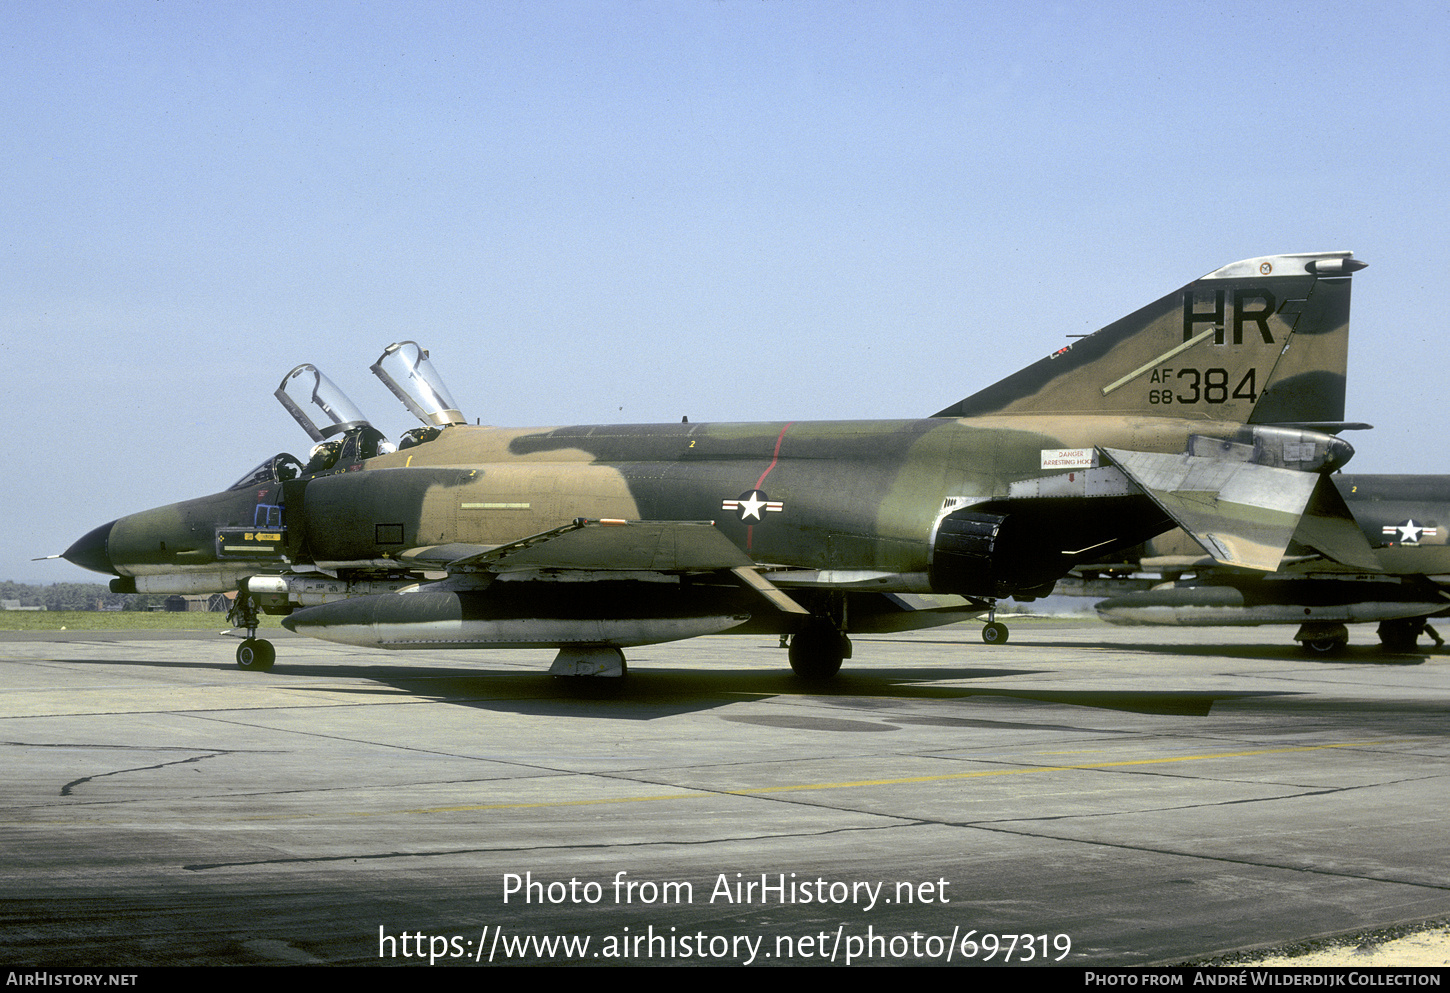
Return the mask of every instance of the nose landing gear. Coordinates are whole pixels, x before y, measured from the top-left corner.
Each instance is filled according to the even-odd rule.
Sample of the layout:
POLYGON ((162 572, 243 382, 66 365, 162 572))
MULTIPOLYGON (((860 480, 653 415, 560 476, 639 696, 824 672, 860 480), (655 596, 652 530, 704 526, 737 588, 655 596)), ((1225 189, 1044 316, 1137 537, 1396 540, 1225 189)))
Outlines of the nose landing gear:
POLYGON ((246 628, 247 636, 237 648, 236 661, 239 668, 248 671, 266 671, 272 668, 276 655, 274 646, 268 640, 256 638, 259 616, 254 602, 243 584, 235 604, 228 613, 228 619, 233 625, 246 628))
POLYGON ((995 620, 996 602, 991 600, 988 613, 988 622, 981 631, 982 640, 989 645, 998 645, 1008 643, 1009 630, 1006 625, 995 620))

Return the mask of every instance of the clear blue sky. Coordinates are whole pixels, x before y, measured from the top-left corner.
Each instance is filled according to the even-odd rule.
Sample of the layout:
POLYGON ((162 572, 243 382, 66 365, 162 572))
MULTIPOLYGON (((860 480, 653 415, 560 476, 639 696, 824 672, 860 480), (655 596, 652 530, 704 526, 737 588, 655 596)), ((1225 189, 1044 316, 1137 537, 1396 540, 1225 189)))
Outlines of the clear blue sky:
POLYGON ((277 450, 304 454, 309 441, 270 395, 286 371, 304 360, 319 365, 391 436, 415 422, 366 370, 387 343, 411 337, 427 346, 467 416, 498 425, 925 416, 1221 264, 1262 254, 1348 248, 1371 265, 1355 277, 1348 416, 1378 425, 1355 435, 1354 471, 1450 473, 1443 385, 1450 358, 1443 301, 1450 264, 1450 7, 1445 3, 939 3, 921 2, 202 3, 90 1, 0 5, 0 134, 0 359, 7 381, 0 404, 12 451, 9 526, 0 533, 0 577, 42 583, 100 578, 63 562, 30 563, 118 515, 221 489, 277 450))

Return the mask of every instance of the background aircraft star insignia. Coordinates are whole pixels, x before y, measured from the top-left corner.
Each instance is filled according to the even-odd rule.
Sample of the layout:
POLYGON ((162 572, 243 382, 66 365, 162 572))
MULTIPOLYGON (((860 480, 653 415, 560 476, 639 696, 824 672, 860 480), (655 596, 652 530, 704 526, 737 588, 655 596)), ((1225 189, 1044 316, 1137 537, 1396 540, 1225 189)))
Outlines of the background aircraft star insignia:
POLYGON ((1434 537, 1438 534, 1439 528, 1419 525, 1411 518, 1399 525, 1385 525, 1382 530, 1385 535, 1398 535, 1398 539, 1401 544, 1418 544, 1422 538, 1434 537))

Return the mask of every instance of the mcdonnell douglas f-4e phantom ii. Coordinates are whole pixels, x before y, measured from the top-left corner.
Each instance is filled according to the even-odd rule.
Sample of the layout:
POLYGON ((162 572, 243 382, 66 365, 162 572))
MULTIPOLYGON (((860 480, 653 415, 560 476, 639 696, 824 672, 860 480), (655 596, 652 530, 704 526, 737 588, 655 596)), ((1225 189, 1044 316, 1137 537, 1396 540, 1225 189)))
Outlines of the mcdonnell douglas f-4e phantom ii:
POLYGON ((1293 638, 1315 653, 1335 653, 1348 644, 1346 624, 1377 622, 1381 645, 1389 652, 1413 651, 1422 632, 1442 641, 1426 621, 1450 613, 1450 477, 1439 475, 1334 475, 1331 480, 1358 527, 1326 542, 1309 533, 1296 535, 1277 571, 1267 574, 1221 567, 1178 530, 1156 540, 1133 567, 1164 576, 1164 583, 1138 592, 1116 592, 1095 607, 1104 620, 1120 624, 1211 626, 1300 625, 1293 638))
POLYGON ((559 650, 551 671, 560 675, 623 674, 623 648, 727 631, 788 635, 790 666, 806 678, 831 677, 851 653, 851 633, 907 630, 986 614, 985 641, 1006 640, 994 612, 999 599, 1044 596, 1071 567, 1181 525, 1223 564, 1273 572, 1302 518, 1327 531, 1354 526, 1323 477, 1351 457, 1343 414, 1351 274, 1365 266, 1346 251, 1260 257, 1227 265, 933 415, 916 420, 581 426, 531 429, 468 426, 421 349, 410 341, 391 346, 372 368, 423 422, 392 448, 320 371, 301 365, 286 377, 277 395, 318 444, 306 464, 284 452, 220 493, 123 517, 93 530, 63 553, 72 563, 115 576, 113 590, 135 592, 240 591, 233 621, 248 632, 236 655, 242 668, 269 669, 275 649, 255 636, 259 610, 282 614, 293 631, 353 645, 399 649, 550 647, 559 650))

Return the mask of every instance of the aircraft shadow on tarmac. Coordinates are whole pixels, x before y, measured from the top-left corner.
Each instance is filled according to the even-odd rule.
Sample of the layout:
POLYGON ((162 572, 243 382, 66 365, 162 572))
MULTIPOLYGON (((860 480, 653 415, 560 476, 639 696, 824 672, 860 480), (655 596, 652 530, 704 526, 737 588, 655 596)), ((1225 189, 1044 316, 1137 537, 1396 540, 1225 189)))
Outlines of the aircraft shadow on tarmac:
MULTIPOLYGON (((895 703, 915 700, 964 701, 974 697, 1001 697, 1142 714, 1206 716, 1216 701, 1294 694, 1256 692, 1145 690, 1038 690, 1028 687, 941 685, 945 682, 1033 676, 1050 669, 937 666, 874 670, 861 666, 822 682, 805 681, 787 671, 637 667, 623 680, 552 677, 545 671, 494 670, 425 664, 317 665, 283 664, 265 674, 237 672, 240 686, 261 681, 273 686, 283 679, 289 691, 358 695, 361 699, 398 691, 444 703, 523 715, 645 720, 705 711, 753 699, 808 696, 820 700, 839 700, 857 716, 863 711, 889 708, 895 703), (338 679, 367 679, 375 685, 339 685, 338 679)), ((91 658, 67 660, 76 663, 183 669, 233 668, 212 662, 91 658)), ((894 711, 882 717, 896 724, 921 723, 1001 727, 1004 722, 970 717, 904 716, 894 711)), ((798 725, 819 730, 866 730, 869 722, 822 719, 798 725)))
MULTIPOLYGON (((1294 644, 1271 643, 1259 644, 1181 644, 1144 642, 1135 644, 1113 644, 1114 651, 1181 656, 1187 658, 1214 658, 1314 664, 1421 665, 1433 655, 1450 654, 1450 650, 1419 648, 1411 652, 1394 653, 1373 645, 1351 645, 1331 653, 1318 653, 1294 644)), ((1101 641, 1054 641, 1054 646, 1066 649, 1075 648, 1101 650, 1104 646, 1101 641)))

